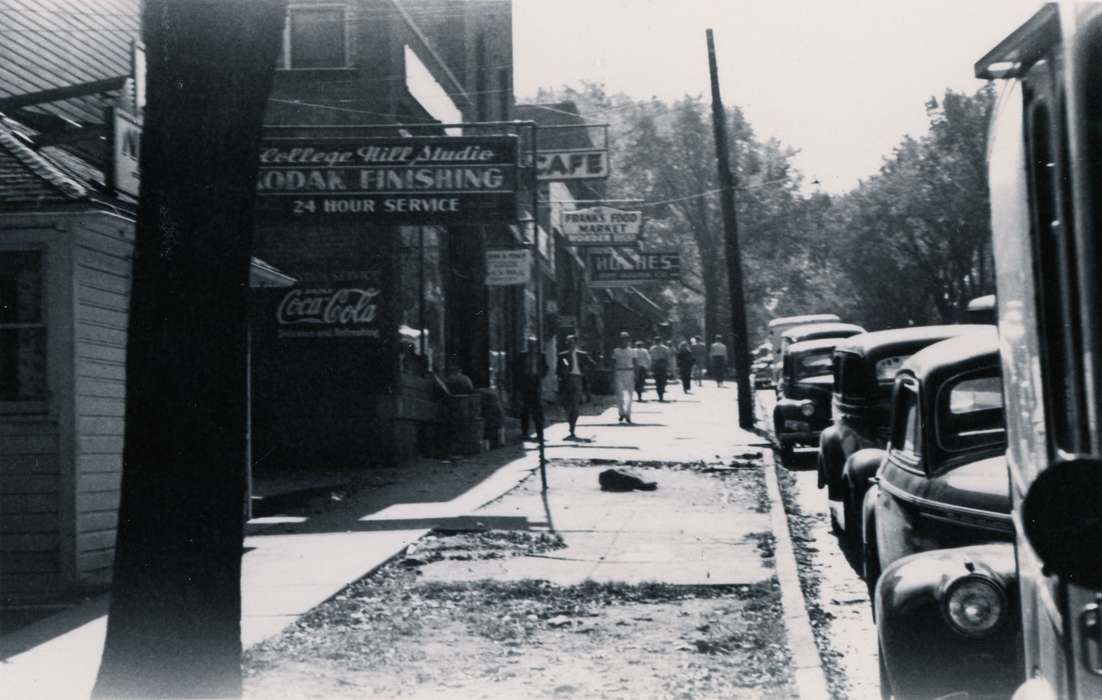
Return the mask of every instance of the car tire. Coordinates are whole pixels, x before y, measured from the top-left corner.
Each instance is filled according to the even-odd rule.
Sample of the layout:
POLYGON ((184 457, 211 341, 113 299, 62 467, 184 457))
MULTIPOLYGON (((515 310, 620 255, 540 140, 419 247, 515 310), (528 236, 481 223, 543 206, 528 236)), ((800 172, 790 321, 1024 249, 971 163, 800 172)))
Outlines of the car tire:
POLYGON ((786 466, 792 462, 793 458, 793 443, 785 440, 778 440, 779 445, 778 452, 780 461, 782 466, 786 466))

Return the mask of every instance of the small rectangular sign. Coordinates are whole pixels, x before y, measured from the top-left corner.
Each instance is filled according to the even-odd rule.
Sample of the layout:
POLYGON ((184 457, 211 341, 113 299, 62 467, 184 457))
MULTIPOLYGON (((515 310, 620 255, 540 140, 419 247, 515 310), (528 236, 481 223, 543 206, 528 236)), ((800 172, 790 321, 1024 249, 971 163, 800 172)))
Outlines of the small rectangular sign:
POLYGON ((636 243, 642 227, 642 211, 625 211, 609 207, 600 206, 589 208, 562 212, 561 217, 562 232, 571 246, 593 246, 632 245, 636 243))
POLYGON ((373 270, 328 271, 319 278, 310 278, 282 291, 275 309, 276 338, 280 340, 317 339, 378 341, 382 339, 379 323, 379 314, 384 298, 378 272, 373 270))
POLYGON ((262 141, 258 179, 258 213, 303 221, 326 218, 353 219, 385 225, 452 224, 483 224, 511 222, 517 220, 517 141, 515 136, 475 137, 420 137, 396 138, 319 136, 315 137, 269 138, 262 141))
POLYGON ((609 155, 607 149, 563 149, 559 150, 538 150, 536 154, 537 179, 543 181, 584 179, 603 179, 609 177, 609 155))
POLYGON ((499 286, 522 285, 527 284, 530 278, 531 270, 531 251, 527 249, 486 249, 486 274, 485 285, 490 286, 499 286))
POLYGON ((680 253, 675 251, 665 252, 644 252, 631 248, 610 248, 601 252, 591 252, 589 256, 589 267, 591 278, 590 286, 595 288, 606 287, 623 287, 652 282, 679 281, 681 272, 680 253))
POLYGON ((138 198, 140 189, 140 180, 139 161, 142 132, 142 124, 140 119, 117 108, 109 108, 108 114, 111 131, 109 144, 110 162, 108 169, 108 188, 138 198))

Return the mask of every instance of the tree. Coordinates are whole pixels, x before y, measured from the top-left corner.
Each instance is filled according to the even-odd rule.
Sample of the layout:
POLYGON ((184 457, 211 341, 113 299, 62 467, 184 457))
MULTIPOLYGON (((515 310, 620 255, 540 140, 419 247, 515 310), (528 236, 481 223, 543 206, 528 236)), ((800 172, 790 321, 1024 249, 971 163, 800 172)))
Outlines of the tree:
POLYGON ((148 61, 148 94, 141 157, 142 184, 137 221, 127 356, 126 433, 115 567, 106 643, 94 694, 112 697, 234 696, 240 694, 240 582, 245 471, 246 306, 260 132, 281 38, 286 0, 144 0, 143 25, 148 61))

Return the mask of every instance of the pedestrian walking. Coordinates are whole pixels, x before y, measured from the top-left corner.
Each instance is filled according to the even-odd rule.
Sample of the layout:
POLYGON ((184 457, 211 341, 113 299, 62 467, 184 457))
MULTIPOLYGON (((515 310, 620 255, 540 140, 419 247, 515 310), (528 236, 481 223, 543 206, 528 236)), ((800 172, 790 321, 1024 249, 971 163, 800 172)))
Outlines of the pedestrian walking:
POLYGON ((518 354, 514 374, 521 400, 521 426, 525 441, 531 439, 528 426, 534 422, 538 440, 542 440, 544 423, 541 390, 542 381, 548 370, 545 354, 539 348, 538 340, 534 335, 527 339, 527 351, 518 354))
POLYGON ((567 335, 565 342, 565 350, 557 355, 556 372, 559 384, 559 395, 567 415, 569 427, 569 439, 576 439, 575 430, 583 394, 588 395, 588 377, 595 364, 589 354, 577 347, 577 341, 575 335, 567 335))
POLYGON ((635 389, 639 401, 643 401, 642 395, 645 389, 646 379, 651 368, 651 358, 643 340, 639 340, 635 342, 634 352, 637 359, 635 374, 635 389))
POLYGON ((663 339, 658 336, 649 351, 651 363, 651 369, 655 382, 656 392, 660 402, 664 401, 664 395, 672 358, 672 352, 663 339))
POLYGON ((694 359, 693 372, 698 387, 702 386, 702 380, 707 368, 708 350, 706 345, 701 341, 699 337, 694 336, 691 340, 690 347, 694 359))
POLYGON ((727 347, 722 341, 722 335, 716 335, 714 341, 709 349, 710 370, 716 381, 718 387, 722 388, 727 366, 727 347))
POLYGON ((631 414, 634 384, 638 362, 638 356, 631 346, 630 335, 626 332, 621 332, 619 337, 620 345, 613 350, 612 357, 615 390, 617 394, 619 414, 619 421, 631 423, 631 414))
POLYGON ((686 394, 690 393, 692 374, 695 363, 694 357, 688 342, 682 341, 679 346, 676 356, 676 360, 678 372, 684 393, 686 394))

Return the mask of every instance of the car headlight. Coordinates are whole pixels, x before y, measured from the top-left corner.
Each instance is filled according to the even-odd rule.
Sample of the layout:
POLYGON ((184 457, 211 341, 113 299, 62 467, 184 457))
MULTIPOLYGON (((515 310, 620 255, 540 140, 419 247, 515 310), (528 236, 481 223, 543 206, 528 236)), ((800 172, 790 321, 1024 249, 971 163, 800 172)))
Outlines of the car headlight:
POLYGON ((1006 612, 1007 605, 1003 590, 993 581, 985 577, 977 576, 966 576, 950 584, 943 598, 943 612, 951 627, 960 634, 974 637, 985 636, 999 624, 1006 612))
POLYGON ((802 404, 800 408, 801 413, 806 417, 812 416, 815 412, 815 407, 813 403, 808 402, 802 404))

